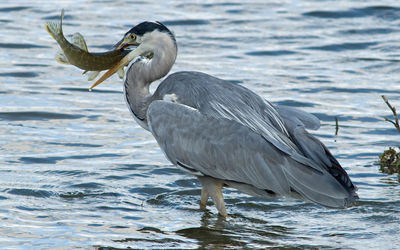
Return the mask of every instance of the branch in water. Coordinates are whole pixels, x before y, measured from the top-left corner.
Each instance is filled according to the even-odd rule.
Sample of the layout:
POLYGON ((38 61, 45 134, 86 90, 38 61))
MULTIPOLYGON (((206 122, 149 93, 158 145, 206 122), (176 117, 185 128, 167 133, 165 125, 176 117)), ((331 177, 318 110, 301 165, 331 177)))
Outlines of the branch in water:
POLYGON ((338 134, 339 128, 338 120, 338 118, 336 115, 335 120, 335 136, 339 135, 338 134))
POLYGON ((383 118, 386 120, 384 121, 387 121, 393 124, 400 133, 400 127, 399 120, 396 110, 396 108, 391 105, 388 100, 383 94, 382 97, 383 99, 387 105, 391 110, 395 119, 395 121, 393 121, 387 118, 383 118))

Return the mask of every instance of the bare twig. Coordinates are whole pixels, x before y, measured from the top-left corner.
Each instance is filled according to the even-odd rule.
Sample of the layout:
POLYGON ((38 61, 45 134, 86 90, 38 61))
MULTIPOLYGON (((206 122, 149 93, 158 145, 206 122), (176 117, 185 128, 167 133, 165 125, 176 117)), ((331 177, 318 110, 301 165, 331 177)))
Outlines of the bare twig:
POLYGON ((393 121, 387 118, 383 118, 386 120, 384 121, 387 121, 393 124, 400 133, 400 127, 399 120, 396 110, 396 108, 391 105, 388 100, 383 94, 382 97, 383 99, 387 105, 391 110, 395 119, 395 121, 393 121))

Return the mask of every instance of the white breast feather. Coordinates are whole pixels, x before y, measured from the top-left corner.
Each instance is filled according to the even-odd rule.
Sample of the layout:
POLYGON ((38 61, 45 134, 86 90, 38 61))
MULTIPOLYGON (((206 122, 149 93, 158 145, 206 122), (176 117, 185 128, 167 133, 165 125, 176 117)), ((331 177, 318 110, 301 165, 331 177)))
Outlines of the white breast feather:
POLYGON ((164 101, 175 103, 179 103, 177 99, 178 99, 176 95, 174 94, 166 94, 163 98, 164 101))

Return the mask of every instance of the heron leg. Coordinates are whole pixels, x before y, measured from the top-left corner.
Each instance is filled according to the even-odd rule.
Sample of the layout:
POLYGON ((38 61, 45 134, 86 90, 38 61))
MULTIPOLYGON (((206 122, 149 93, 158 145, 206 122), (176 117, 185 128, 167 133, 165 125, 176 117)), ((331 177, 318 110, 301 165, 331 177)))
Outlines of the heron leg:
POLYGON ((218 211, 222 216, 226 217, 227 215, 225 204, 223 198, 222 190, 223 186, 223 182, 219 180, 210 177, 202 176, 198 178, 203 187, 202 191, 201 203, 201 206, 207 202, 208 197, 209 195, 212 199, 218 211), (203 192, 204 189, 205 192, 203 192))
POLYGON ((206 204, 208 200, 209 196, 209 194, 206 188, 203 185, 201 193, 200 208, 200 209, 204 209, 206 208, 206 204))

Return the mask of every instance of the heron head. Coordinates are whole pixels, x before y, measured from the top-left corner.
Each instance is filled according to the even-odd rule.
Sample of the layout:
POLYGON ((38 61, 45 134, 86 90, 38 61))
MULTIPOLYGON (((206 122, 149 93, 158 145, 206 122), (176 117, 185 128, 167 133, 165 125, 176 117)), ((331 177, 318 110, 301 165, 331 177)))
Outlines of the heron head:
POLYGON ((111 68, 90 87, 90 90, 111 76, 121 68, 129 64, 129 62, 138 57, 147 57, 148 59, 152 59, 157 50, 163 49, 167 51, 173 49, 175 54, 172 64, 175 60, 177 47, 174 35, 172 33, 166 26, 159 22, 150 22, 146 21, 141 23, 130 29, 118 43, 113 46, 116 49, 125 49, 133 46, 137 47, 129 53, 119 62, 111 68))
POLYGON ((134 27, 127 32, 125 34, 122 40, 113 47, 119 48, 117 49, 126 48, 132 46, 137 46, 144 42, 149 41, 155 39, 162 34, 167 34, 174 42, 175 40, 174 36, 170 30, 160 22, 151 22, 147 21, 139 24, 134 27))

